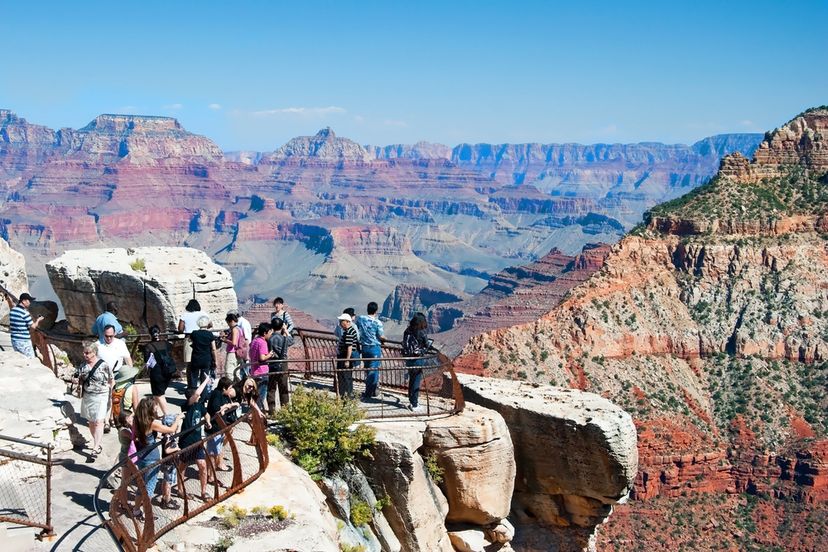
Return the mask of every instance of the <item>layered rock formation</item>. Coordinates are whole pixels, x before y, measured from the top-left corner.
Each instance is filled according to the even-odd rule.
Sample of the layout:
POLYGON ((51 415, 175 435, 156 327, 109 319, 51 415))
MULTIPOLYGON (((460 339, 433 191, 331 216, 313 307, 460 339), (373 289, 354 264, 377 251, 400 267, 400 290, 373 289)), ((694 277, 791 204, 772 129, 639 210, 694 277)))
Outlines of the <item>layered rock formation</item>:
MULTIPOLYGON (((675 520, 665 513, 708 502, 703 493, 746 493, 762 506, 742 515, 773 528, 773 533, 756 532, 751 541, 773 547, 796 541, 797 525, 824 535, 824 528, 807 520, 825 513, 825 437, 828 432, 824 389, 828 376, 828 325, 824 311, 828 305, 828 257, 823 220, 828 210, 820 136, 828 118, 828 111, 813 109, 768 136, 746 174, 732 173, 732 160, 722 161, 722 171, 710 184, 687 196, 654 209, 647 225, 613 247, 602 268, 537 321, 486 333, 470 341, 455 365, 475 372, 592 390, 611 398, 634 414, 639 433, 640 471, 633 490, 634 497, 658 502, 658 519, 675 520)), ((636 523, 634 517, 655 508, 635 501, 616 531, 611 518, 603 545, 620 551, 631 538, 644 545, 666 530, 664 523, 636 523)), ((706 537, 692 525, 682 534, 673 533, 672 546, 691 545, 698 550, 735 541, 730 529, 742 523, 722 510, 706 537)), ((724 495, 721 503, 733 503, 724 495)))
POLYGON ((66 319, 73 330, 83 333, 89 332, 95 320, 103 312, 107 302, 114 301, 119 305, 119 321, 145 329, 155 324, 168 329, 176 328, 179 316, 190 299, 198 300, 203 310, 217 327, 222 326, 227 311, 237 308, 237 300, 232 278, 227 270, 217 265, 202 251, 186 248, 142 247, 133 249, 104 249, 72 250, 47 264, 50 281, 63 306, 66 319))
POLYGON ((0 113, 0 183, 7 196, 0 213, 0 234, 26 254, 36 293, 44 278, 44 262, 68 248, 157 245, 198 247, 210 252, 234 273, 242 296, 296 295, 293 303, 321 318, 341 305, 323 305, 319 297, 340 295, 353 305, 382 300, 400 283, 474 293, 484 286, 488 275, 515 264, 539 259, 554 246, 571 255, 590 241, 614 242, 652 203, 676 195, 708 178, 723 152, 750 150, 757 137, 714 137, 692 147, 655 144, 601 146, 479 145, 454 148, 424 143, 383 147, 362 146, 325 129, 313 136, 296 138, 273 153, 245 152, 224 156, 209 139, 188 133, 174 118, 102 114, 84 128, 53 130, 33 125, 5 110, 0 113), (350 257, 355 243, 344 235, 370 228, 388 242, 385 252, 373 251, 374 265, 358 272, 349 268, 364 259, 350 257), (312 291, 303 292, 308 278, 315 282, 312 291))

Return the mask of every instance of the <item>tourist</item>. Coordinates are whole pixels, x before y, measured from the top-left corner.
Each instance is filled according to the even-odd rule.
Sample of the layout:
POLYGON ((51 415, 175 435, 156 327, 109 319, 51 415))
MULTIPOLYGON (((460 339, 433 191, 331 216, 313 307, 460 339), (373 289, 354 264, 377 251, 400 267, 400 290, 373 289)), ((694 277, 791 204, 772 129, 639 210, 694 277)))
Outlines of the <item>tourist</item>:
POLYGON ((166 362, 172 362, 172 353, 170 344, 165 340, 161 340, 161 330, 159 326, 153 325, 149 330, 151 341, 144 347, 144 358, 147 359, 147 369, 149 373, 151 388, 151 392, 154 399, 165 416, 169 413, 168 405, 165 395, 173 376, 167 371, 166 362), (150 359, 152 355, 152 366, 150 366, 150 359))
MULTIPOLYGON (((236 350, 240 343, 240 339, 244 338, 243 330, 238 323, 238 316, 234 314, 230 313, 226 316, 225 320, 228 325, 229 329, 222 337, 222 342, 226 343, 224 373, 229 377, 236 379, 236 370, 239 369, 240 362, 236 354, 236 350)), ((246 376, 243 366, 239 378, 242 379, 246 376)))
POLYGON ((110 301, 106 305, 105 311, 97 317, 92 327, 92 334, 98 336, 99 341, 101 344, 105 344, 104 333, 106 326, 112 326, 115 330, 116 337, 120 337, 123 333, 123 329, 117 318, 118 309, 115 302, 110 301))
POLYGON ((263 322, 257 327, 253 341, 251 343, 249 352, 250 362, 250 375, 258 380, 259 398, 257 402, 259 409, 263 412, 265 409, 265 400, 268 388, 268 383, 264 378, 269 372, 268 361, 274 358, 274 353, 268 350, 268 340, 273 333, 273 329, 270 323, 263 322))
POLYGON ((231 314, 237 316, 238 326, 242 329, 245 339, 249 344, 252 340, 252 327, 249 321, 244 317, 240 313, 238 309, 234 309, 227 312, 229 316, 231 314))
POLYGON ((112 417, 115 422, 116 427, 118 426, 121 412, 125 411, 130 412, 136 407, 139 401, 139 391, 135 381, 138 371, 134 366, 124 366, 114 377, 114 386, 112 392, 111 409, 112 407, 112 417))
POLYGON ((88 342, 83 345, 83 355, 85 363, 80 370, 80 376, 82 392, 81 411, 81 416, 87 419, 89 430, 92 438, 91 455, 93 460, 102 452, 102 439, 104 426, 108 415, 108 407, 114 382, 112 371, 109 365, 98 357, 98 344, 94 342, 88 342))
POLYGON ((239 403, 235 402, 236 394, 235 389, 232 385, 232 380, 224 375, 216 384, 215 388, 210 395, 207 405, 207 412, 210 424, 207 428, 209 434, 215 436, 207 441, 207 454, 211 457, 215 471, 231 471, 230 467, 225 467, 222 453, 224 436, 219 432, 222 428, 217 419, 221 417, 226 426, 236 421, 236 413, 239 403))
POLYGON ((271 314, 271 324, 273 319, 280 318, 286 327, 288 333, 292 333, 294 327, 292 318, 289 312, 285 310, 284 301, 282 297, 276 297, 273 301, 273 306, 274 310, 271 314))
POLYGON ((199 302, 192 298, 186 305, 184 313, 180 315, 177 327, 177 331, 185 335, 184 344, 184 354, 183 352, 185 366, 188 370, 191 361, 192 351, 192 344, 187 338, 193 332, 199 329, 197 322, 199 318, 206 315, 201 309, 199 302))
POLYGON ((112 325, 108 325, 104 327, 103 335, 104 341, 98 348, 98 356, 106 362, 111 368, 113 373, 117 374, 121 367, 125 365, 132 366, 133 362, 131 355, 124 340, 116 337, 116 328, 112 325))
MULTIPOLYGON (((427 332, 428 323, 423 313, 417 313, 412 318, 403 335, 402 354, 406 357, 421 357, 427 353, 429 348, 427 332)), ((408 387, 409 409, 413 411, 419 411, 418 399, 423 377, 423 367, 426 363, 424 358, 411 358, 405 361, 407 366, 411 367, 408 371, 408 387)))
POLYGON ((31 339, 31 331, 37 328, 44 318, 42 315, 33 321, 28 309, 35 298, 27 293, 22 293, 18 301, 17 305, 12 307, 12 297, 6 292, 5 297, 10 307, 9 320, 10 336, 13 349, 27 357, 34 359, 35 355, 31 339))
POLYGON ((187 376, 188 388, 197 388, 202 380, 214 374, 217 355, 215 345, 215 339, 213 333, 206 329, 212 326, 209 317, 202 315, 197 320, 197 329, 191 332, 188 340, 191 344, 191 357, 190 364, 187 369, 187 376))
POLYGON ((204 418, 205 421, 204 427, 210 428, 209 420, 205 420, 207 409, 206 398, 204 392, 210 380, 205 379, 196 389, 185 389, 186 404, 184 408, 184 414, 179 441, 179 445, 183 452, 178 458, 185 467, 195 461, 198 471, 201 493, 201 500, 205 502, 209 499, 206 492, 207 478, 206 454, 204 445, 195 446, 190 450, 185 450, 203 440, 204 430, 200 424, 204 418))
POLYGON ((337 373, 336 373, 339 397, 353 397, 353 362, 345 359, 350 359, 359 342, 357 332, 352 323, 351 315, 344 313, 338 317, 339 324, 342 329, 342 334, 338 341, 337 362, 337 373))
MULTIPOLYGON (((342 313, 350 316, 352 323, 351 327, 356 331, 357 337, 357 345, 353 349, 350 358, 355 359, 360 359, 360 332, 358 327, 353 323, 356 317, 355 310, 352 306, 347 308, 343 309, 342 313)), ((334 328, 334 333, 338 340, 342 339, 343 330, 337 318, 337 322, 334 328)), ((352 368, 358 368, 361 363, 357 360, 352 360, 352 368)))
POLYGON ((274 318, 272 324, 272 334, 268 340, 273 359, 281 362, 272 362, 269 366, 270 378, 268 382, 267 397, 268 412, 274 413, 276 409, 275 397, 278 388, 280 409, 289 403, 289 376, 287 360, 288 356, 288 349, 293 343, 293 338, 288 332, 281 318, 274 318))
MULTIPOLYGON (((165 425, 158 415, 156 402, 150 397, 144 397, 136 409, 134 419, 136 440, 138 449, 136 467, 141 471, 147 494, 151 499, 154 495, 161 466, 156 464, 160 462, 162 455, 162 447, 156 434, 175 434, 183 417, 177 416, 171 425, 165 425)), ((171 485, 166 476, 162 484, 162 492, 161 507, 167 509, 175 509, 179 506, 177 502, 171 499, 171 485)))
POLYGON ((379 381, 379 373, 380 361, 370 359, 380 359, 382 355, 382 344, 385 340, 383 324, 377 317, 378 305, 375 301, 367 304, 367 315, 360 315, 355 321, 361 346, 360 351, 366 371, 364 399, 376 398, 379 381))

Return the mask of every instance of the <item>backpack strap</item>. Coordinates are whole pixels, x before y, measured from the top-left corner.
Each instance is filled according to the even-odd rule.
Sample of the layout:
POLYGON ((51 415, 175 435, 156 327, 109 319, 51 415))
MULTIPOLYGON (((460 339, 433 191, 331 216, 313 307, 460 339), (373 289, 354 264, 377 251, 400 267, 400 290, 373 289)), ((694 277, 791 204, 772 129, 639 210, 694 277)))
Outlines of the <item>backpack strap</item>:
POLYGON ((84 391, 88 386, 89 382, 95 374, 99 366, 105 362, 100 358, 93 367, 90 372, 86 378, 84 378, 83 385, 84 391))

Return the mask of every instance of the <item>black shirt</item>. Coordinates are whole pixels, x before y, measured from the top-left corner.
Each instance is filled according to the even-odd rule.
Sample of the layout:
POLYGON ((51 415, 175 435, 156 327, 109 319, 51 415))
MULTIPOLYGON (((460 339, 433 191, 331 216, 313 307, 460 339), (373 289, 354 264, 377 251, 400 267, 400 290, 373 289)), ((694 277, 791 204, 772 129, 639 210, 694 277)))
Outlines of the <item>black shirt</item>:
MULTIPOLYGON (((234 400, 225 395, 221 389, 217 388, 212 391, 207 404, 207 411, 211 417, 211 429, 208 430, 208 433, 214 433, 220 430, 220 428, 215 421, 222 406, 229 404, 234 400)), ((225 423, 229 424, 235 421, 236 417, 236 411, 233 409, 226 412, 222 418, 225 423)))
POLYGON ((211 342, 215 339, 211 331, 200 329, 190 333, 190 338, 192 342, 192 353, 191 364, 199 366, 210 366, 212 362, 211 342))

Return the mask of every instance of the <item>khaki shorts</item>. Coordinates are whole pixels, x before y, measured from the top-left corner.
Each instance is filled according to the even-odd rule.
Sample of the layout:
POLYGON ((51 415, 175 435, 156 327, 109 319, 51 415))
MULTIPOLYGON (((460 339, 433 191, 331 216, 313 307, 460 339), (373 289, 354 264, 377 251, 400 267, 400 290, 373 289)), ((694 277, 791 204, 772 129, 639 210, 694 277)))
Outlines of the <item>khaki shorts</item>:
POLYGON ((192 352, 192 343, 189 336, 185 336, 183 353, 184 355, 184 362, 188 364, 191 362, 192 352))
POLYGON ((239 365, 239 362, 235 352, 226 353, 224 369, 225 375, 231 378, 234 378, 235 372, 239 365))

